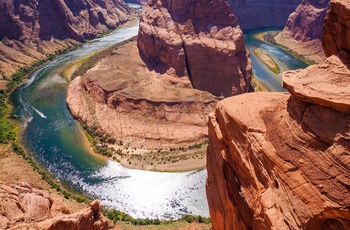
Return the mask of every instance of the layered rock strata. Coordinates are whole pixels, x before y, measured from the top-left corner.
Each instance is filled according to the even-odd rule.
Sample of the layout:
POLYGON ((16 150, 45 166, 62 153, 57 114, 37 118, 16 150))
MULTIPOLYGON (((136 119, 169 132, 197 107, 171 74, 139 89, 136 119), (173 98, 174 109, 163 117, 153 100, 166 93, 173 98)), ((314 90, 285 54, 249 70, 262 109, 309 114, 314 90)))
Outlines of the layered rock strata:
POLYGON ((255 30, 264 28, 279 27, 284 27, 290 14, 294 11, 299 4, 300 4, 301 0, 243 0, 229 0, 233 10, 233 12, 236 17, 239 24, 243 31, 255 30))
POLYGON ((329 0, 303 0, 302 2, 296 9, 289 17, 285 27, 281 34, 275 38, 278 43, 305 57, 305 58, 318 63, 324 60, 325 58, 324 52, 322 46, 322 33, 325 19, 330 8, 329 0))
POLYGON ((96 200, 91 203, 90 207, 75 213, 70 214, 70 212, 62 202, 57 199, 53 199, 47 191, 32 188, 29 184, 22 182, 17 185, 0 182, 0 228, 3 229, 56 229, 108 229, 108 224, 107 220, 102 213, 100 203, 96 200))
POLYGON ((83 0, 72 1, 64 0, 51 0, 47 1, 39 0, 24 1, 4 0, 0 0, 0 40, 0 67, 2 74, 8 77, 20 67, 27 65, 36 60, 44 58, 47 53, 52 53, 56 50, 65 48, 74 44, 74 41, 81 41, 94 38, 98 35, 105 31, 113 29, 122 23, 126 22, 131 11, 122 0, 113 0, 103 1, 95 0, 91 1, 83 0))
POLYGON ((243 33, 237 23, 230 6, 226 0, 185 1, 153 0, 148 2, 143 7, 140 22, 140 26, 137 43, 139 49, 144 61, 148 64, 149 68, 154 69, 158 72, 180 77, 187 76, 190 80, 194 88, 206 91, 218 96, 228 96, 240 94, 248 91, 250 83, 251 71, 251 64, 248 53, 245 49, 243 33))
POLYGON ((164 74, 163 75, 149 71, 139 56, 135 41, 119 47, 109 56, 102 60, 93 68, 88 71, 84 76, 75 78, 68 87, 67 104, 74 117, 80 121, 87 123, 89 127, 97 127, 133 148, 163 148, 187 146, 192 143, 203 142, 207 136, 207 116, 215 107, 216 99, 213 95, 192 88, 187 78, 181 79, 164 74))
MULTIPOLYGON (((322 63, 308 67, 304 70, 288 71, 283 74, 283 86, 291 93, 260 93, 246 94, 228 98, 218 103, 215 112, 209 117, 209 144, 207 158, 208 179, 206 187, 213 229, 350 229, 350 223, 350 148, 350 54, 344 50, 330 57, 322 63)), ((331 3, 342 5, 343 10, 348 9, 348 4, 339 0, 331 3)), ((332 24, 332 18, 328 16, 326 24, 332 24)))
POLYGON ((336 0, 332 0, 331 5, 332 9, 328 15, 324 27, 324 31, 322 41, 325 53, 327 57, 336 54, 341 50, 346 50, 350 52, 350 1, 348 0, 340 1, 336 0))

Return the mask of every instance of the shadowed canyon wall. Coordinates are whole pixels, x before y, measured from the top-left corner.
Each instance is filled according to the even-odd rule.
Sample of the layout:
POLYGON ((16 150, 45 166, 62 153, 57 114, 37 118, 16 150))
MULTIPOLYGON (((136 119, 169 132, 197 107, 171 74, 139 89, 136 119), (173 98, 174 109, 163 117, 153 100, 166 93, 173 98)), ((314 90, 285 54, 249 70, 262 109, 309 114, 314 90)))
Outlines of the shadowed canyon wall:
POLYGON ((320 64, 310 66, 303 70, 288 71, 283 74, 283 86, 291 93, 259 93, 245 94, 229 98, 219 102, 214 113, 209 117, 209 146, 207 156, 208 177, 207 182, 207 193, 213 229, 350 229, 350 223, 350 180, 350 155, 350 55, 347 40, 338 39, 345 34, 349 23, 350 1, 333 0, 329 15, 326 20, 323 40, 330 45, 325 47, 326 54, 333 55, 320 64))
POLYGON ((218 96, 228 96, 240 94, 248 91, 250 83, 251 71, 251 63, 244 45, 244 39, 243 34, 232 12, 231 8, 226 0, 204 1, 195 1, 181 0, 177 1, 163 0, 153 0, 147 2, 143 7, 140 22, 140 27, 138 37, 138 45, 141 55, 150 68, 162 73, 167 73, 176 76, 189 78, 194 88, 207 91, 218 96))
POLYGON ((254 30, 263 28, 276 27, 284 27, 290 14, 294 11, 299 4, 300 4, 301 0, 229 0, 233 10, 233 12, 237 19, 238 23, 244 32, 245 31, 254 30))

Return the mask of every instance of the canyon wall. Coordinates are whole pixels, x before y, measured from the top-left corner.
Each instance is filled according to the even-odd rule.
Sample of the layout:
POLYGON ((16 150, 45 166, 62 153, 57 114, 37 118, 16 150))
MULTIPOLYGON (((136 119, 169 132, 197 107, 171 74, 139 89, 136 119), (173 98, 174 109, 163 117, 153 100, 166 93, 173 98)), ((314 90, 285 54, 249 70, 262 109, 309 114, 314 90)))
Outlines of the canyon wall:
POLYGON ((189 78, 194 88, 206 91, 218 96, 228 96, 240 94, 248 91, 250 83, 251 71, 251 64, 248 53, 245 49, 243 33, 237 23, 230 6, 226 0, 202 1, 191 1, 181 0, 177 1, 163 0, 152 0, 144 4, 140 22, 140 26, 137 43, 140 53, 144 60, 150 68, 162 73, 167 73, 174 76, 185 77, 189 78))
POLYGON ((107 219, 103 216, 101 207, 99 201, 96 200, 91 203, 89 207, 75 213, 71 213, 61 200, 52 198, 47 191, 32 188, 29 184, 22 182, 17 185, 0 182, 0 197, 1 201, 0 206, 0 229, 7 229, 9 228, 14 229, 82 229, 87 230, 92 229, 108 229, 108 224, 107 219))
POLYGON ((287 21, 288 17, 296 8, 300 4, 301 0, 229 0, 233 10, 233 12, 237 19, 238 23, 244 32, 245 31, 254 30, 263 28, 280 27, 284 27, 287 21))
POLYGON ((330 9, 330 0, 303 0, 302 2, 296 9, 289 17, 285 27, 281 34, 274 39, 280 44, 303 56, 304 57, 309 60, 317 63, 323 61, 325 57, 322 45, 322 33, 325 19, 330 9))
POLYGON ((350 10, 348 6, 350 1, 346 0, 344 1, 332 1, 331 4, 332 9, 329 13, 325 22, 324 29, 324 33, 322 39, 324 50, 327 57, 333 55, 337 53, 341 50, 345 50, 350 51, 350 10))
POLYGON ((114 29, 119 25, 127 21, 131 11, 122 0, 108 0, 104 1, 98 0, 89 1, 85 0, 77 0, 73 1, 63 0, 32 0, 28 1, 0 0, 0 65, 1 75, 9 77, 13 73, 20 67, 28 65, 34 61, 45 58, 46 54, 71 46, 78 43, 74 41, 81 41, 94 38, 98 35, 108 30, 114 29))
MULTIPOLYGON (((342 50, 319 64, 310 66, 303 70, 288 71, 283 74, 283 86, 291 93, 258 93, 246 94, 228 98, 218 103, 215 112, 209 116, 209 144, 207 156, 208 179, 206 187, 213 229, 350 229, 350 180, 350 147, 350 53, 342 50)), ((349 16, 350 1, 333 0, 330 15, 349 16)), ((350 20, 341 21, 341 24, 334 23, 334 17, 328 17, 325 25, 344 26, 337 31, 346 31, 350 20)), ((345 51, 350 48, 342 40, 345 51)), ((328 36, 326 29, 323 37, 328 36)), ((335 44, 336 40, 328 42, 335 44)))

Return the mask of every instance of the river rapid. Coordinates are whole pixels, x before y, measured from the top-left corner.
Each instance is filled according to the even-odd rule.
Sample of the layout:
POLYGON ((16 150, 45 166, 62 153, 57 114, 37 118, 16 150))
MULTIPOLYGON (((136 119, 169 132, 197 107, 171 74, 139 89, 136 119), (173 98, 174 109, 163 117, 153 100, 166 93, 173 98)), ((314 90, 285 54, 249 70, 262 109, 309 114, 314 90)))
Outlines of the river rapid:
MULTIPOLYGON (((120 29, 107 36, 85 44, 78 50, 65 54, 34 72, 25 83, 16 89, 10 98, 14 106, 14 113, 19 117, 23 131, 21 138, 23 144, 28 153, 32 155, 58 179, 61 183, 69 185, 91 197, 100 199, 103 205, 123 211, 136 218, 150 218, 175 219, 187 214, 209 216, 208 208, 205 191, 205 182, 207 175, 206 169, 198 170, 190 172, 168 173, 126 169, 118 163, 95 155, 87 144, 87 140, 79 124, 74 120, 66 106, 66 94, 68 83, 62 74, 63 70, 76 61, 90 54, 103 49, 137 35, 138 25, 133 27, 120 29)), ((277 62, 287 66, 284 59, 285 52, 273 46, 269 47, 264 43, 257 44, 255 40, 245 40, 249 50, 257 46, 266 49, 271 56, 278 57, 277 62)), ((270 80, 263 76, 271 74, 265 71, 265 75, 262 74, 265 69, 252 54, 254 73, 272 90, 279 91, 278 84, 270 83, 278 77, 274 76, 270 80)))

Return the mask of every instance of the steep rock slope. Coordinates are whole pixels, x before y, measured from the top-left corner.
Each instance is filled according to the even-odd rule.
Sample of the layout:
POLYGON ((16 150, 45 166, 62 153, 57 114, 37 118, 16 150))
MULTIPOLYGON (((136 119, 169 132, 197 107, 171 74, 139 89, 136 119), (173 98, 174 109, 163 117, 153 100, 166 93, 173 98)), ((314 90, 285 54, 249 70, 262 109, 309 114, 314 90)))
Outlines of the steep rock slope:
POLYGON ((99 202, 96 200, 91 203, 89 207, 78 212, 70 214, 70 212, 62 202, 56 199, 51 198, 48 192, 46 191, 33 188, 28 184, 23 182, 17 185, 0 182, 0 228, 5 229, 9 228, 14 229, 84 229, 108 229, 107 219, 103 216, 99 202))
POLYGON ((345 50, 350 51, 350 1, 346 0, 342 1, 332 0, 331 5, 332 9, 328 15, 324 27, 324 33, 322 39, 323 46, 327 57, 333 55, 337 53, 341 50, 345 50))
MULTIPOLYGON (((213 227, 215 229, 350 229, 350 180, 350 108, 350 53, 343 51, 328 58, 322 63, 308 67, 304 70, 288 71, 283 74, 283 85, 291 93, 258 93, 239 95, 219 102, 214 113, 209 116, 209 145, 207 157, 208 178, 207 183, 207 193, 213 227)), ((341 13, 346 14, 350 4, 337 0, 331 3, 341 5, 341 13)), ((332 18, 328 16, 326 24, 332 24, 332 18)), ((344 20, 343 25, 350 22, 344 20)))
POLYGON ((244 39, 243 34, 235 19, 230 6, 226 0, 219 0, 191 1, 181 0, 177 1, 163 0, 153 0, 147 2, 143 7, 140 22, 140 28, 138 36, 138 46, 143 59, 150 67, 162 73, 166 72, 179 77, 188 76, 194 88, 207 91, 216 95, 225 97, 242 93, 247 92, 250 84, 251 70, 251 63, 244 45, 244 39))
POLYGON ((32 0, 28 1, 0 0, 0 40, 0 69, 3 75, 8 77, 20 67, 31 63, 36 60, 44 58, 46 53, 52 53, 56 50, 77 44, 73 41, 81 41, 94 38, 99 34, 107 30, 114 29, 123 22, 127 21, 130 10, 122 0, 108 0, 104 1, 98 0, 77 0, 73 1, 63 0, 32 0))
POLYGON ((324 52, 322 46, 322 33, 325 19, 330 8, 330 0, 303 0, 302 2, 296 9, 289 17, 285 27, 281 34, 275 38, 277 42, 291 49, 297 53, 302 55, 306 58, 312 61, 317 62, 322 62, 325 58, 324 52), (293 46, 293 43, 297 43, 296 47, 293 46))
POLYGON ((238 24, 240 25, 243 31, 261 29, 261 28, 278 27, 284 27, 289 16, 296 8, 300 4, 301 0, 229 0, 233 10, 234 15, 237 17, 238 24))

